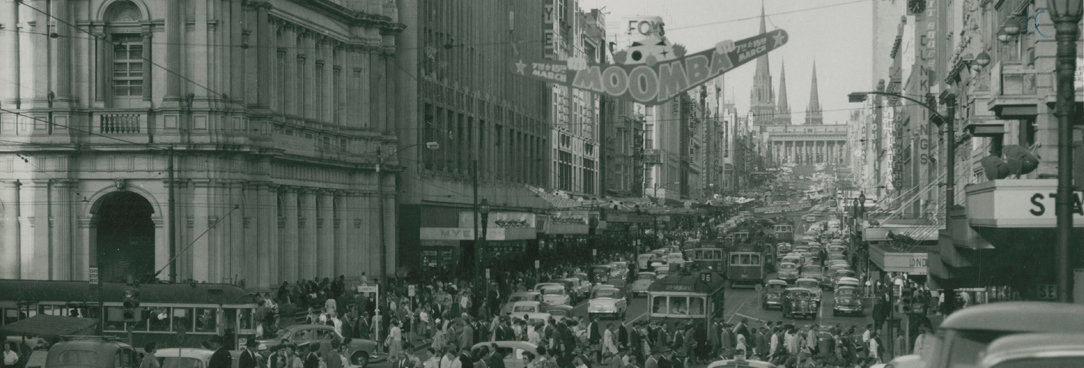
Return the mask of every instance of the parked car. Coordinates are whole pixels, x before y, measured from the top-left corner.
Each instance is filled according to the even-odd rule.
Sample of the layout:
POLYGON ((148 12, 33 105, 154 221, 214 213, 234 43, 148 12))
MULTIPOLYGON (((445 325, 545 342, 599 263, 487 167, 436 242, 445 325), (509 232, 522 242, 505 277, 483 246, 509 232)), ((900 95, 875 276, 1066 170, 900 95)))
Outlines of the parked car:
POLYGON ((639 272, 635 281, 631 284, 630 291, 634 297, 641 294, 646 295, 648 289, 651 285, 656 279, 656 272, 639 272))
MULTIPOLYGON (((199 368, 208 367, 210 363, 210 359, 214 352, 213 350, 194 348, 165 348, 159 349, 155 353, 159 362, 159 366, 163 368, 199 368)), ((231 351, 232 367, 238 368, 241 351, 231 351)))
POLYGON ((817 315, 817 307, 813 297, 813 290, 795 287, 785 289, 782 295, 782 310, 784 318, 810 317, 815 319, 817 315))
POLYGON ((863 315, 863 307, 861 298, 858 289, 850 286, 845 286, 836 289, 833 294, 834 301, 833 308, 833 316, 838 316, 842 314, 854 314, 863 315))
POLYGON ((818 307, 820 307, 822 290, 821 290, 819 282, 817 279, 804 277, 797 279, 795 283, 795 287, 809 289, 813 294, 813 299, 818 307))
MULTIPOLYGON (((319 342, 323 353, 327 355, 333 340, 343 341, 343 337, 334 331, 333 326, 313 324, 290 325, 279 330, 277 337, 271 339, 259 340, 259 343, 265 345, 269 350, 285 341, 295 344, 319 342)), ((377 343, 373 340, 354 338, 349 342, 345 353, 352 365, 364 367, 371 361, 381 360, 387 357, 377 353, 377 343)), ((516 302, 520 303, 539 303, 537 302, 516 302)))
POLYGON ((1079 334, 1084 328, 1084 305, 1048 302, 999 302, 973 306, 959 310, 945 318, 939 327, 938 336, 939 343, 935 344, 934 352, 930 356, 928 368, 950 367, 967 367, 976 366, 980 360, 979 356, 993 341, 1010 335, 1029 333, 1068 333, 1079 334))
POLYGON ((782 307, 782 294, 785 289, 787 289, 788 285, 786 281, 775 279, 777 280, 769 280, 762 290, 761 301, 762 309, 768 309, 772 307, 782 307))
POLYGON ((507 302, 502 305, 500 311, 500 315, 509 315, 512 311, 512 307, 515 302, 526 301, 534 301, 541 302, 543 301, 542 294, 537 291, 524 291, 522 292, 515 292, 510 295, 507 302))
POLYGON ((616 288, 601 288, 594 290, 588 305, 588 315, 609 315, 624 320, 627 312, 627 302, 621 290, 616 288))
POLYGON ((779 265, 778 270, 778 276, 780 279, 788 282, 797 280, 799 277, 799 269, 796 263, 788 262, 785 261, 779 265))
POLYGON ((472 348, 472 355, 476 355, 483 345, 492 350, 492 345, 497 344, 497 353, 503 358, 504 368, 522 368, 526 367, 524 353, 536 354, 537 349, 537 345, 522 341, 497 341, 493 342, 476 343, 472 348))
POLYGON ((1045 333, 1019 334, 1002 337, 990 343, 986 350, 980 363, 980 367, 987 368, 1032 367, 1084 367, 1084 333, 1045 333))

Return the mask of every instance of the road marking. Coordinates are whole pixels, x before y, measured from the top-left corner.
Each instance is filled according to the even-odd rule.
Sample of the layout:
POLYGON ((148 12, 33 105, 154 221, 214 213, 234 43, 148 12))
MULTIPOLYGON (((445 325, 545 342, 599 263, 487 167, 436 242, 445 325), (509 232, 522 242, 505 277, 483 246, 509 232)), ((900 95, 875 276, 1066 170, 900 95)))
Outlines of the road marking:
POLYGON ((627 326, 632 323, 647 315, 649 313, 646 311, 637 317, 629 321, 623 322, 622 325, 627 326))
POLYGON ((738 314, 737 311, 740 311, 743 306, 747 303, 750 297, 745 297, 742 302, 736 310, 735 308, 735 314, 734 314, 728 319, 726 323, 730 323, 733 318, 738 314))
POLYGON ((759 322, 764 320, 754 317, 739 313, 735 313, 734 315, 737 315, 754 320, 759 322))

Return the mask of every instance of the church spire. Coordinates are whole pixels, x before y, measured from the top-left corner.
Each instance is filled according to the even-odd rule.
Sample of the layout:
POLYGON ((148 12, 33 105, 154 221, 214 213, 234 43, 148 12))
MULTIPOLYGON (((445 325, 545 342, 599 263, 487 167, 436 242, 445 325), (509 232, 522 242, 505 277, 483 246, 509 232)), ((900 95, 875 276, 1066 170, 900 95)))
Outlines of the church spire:
MULTIPOLYGON (((751 94, 751 107, 753 118, 753 123, 758 125, 772 123, 775 111, 774 94, 769 66, 769 61, 766 53, 758 58, 754 78, 754 84, 751 94)), ((762 1, 762 10, 760 22, 760 34, 766 33, 766 21, 763 3, 762 1)))
POLYGON ((786 91, 785 68, 785 62, 781 62, 781 68, 777 101, 776 113, 773 120, 775 124, 781 124, 788 125, 792 123, 790 113, 790 109, 786 91))
POLYGON ((819 101, 815 62, 814 60, 813 67, 810 100, 806 110, 805 124, 810 125, 823 125, 822 110, 819 101))

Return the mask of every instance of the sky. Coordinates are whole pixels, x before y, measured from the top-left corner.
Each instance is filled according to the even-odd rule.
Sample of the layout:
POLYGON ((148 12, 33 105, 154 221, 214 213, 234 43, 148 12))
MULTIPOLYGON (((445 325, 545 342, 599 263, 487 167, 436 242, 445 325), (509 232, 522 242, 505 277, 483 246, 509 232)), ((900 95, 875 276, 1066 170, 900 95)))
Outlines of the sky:
MULTIPOLYGON (((778 94, 780 66, 785 60, 788 99, 794 123, 802 124, 809 99, 813 64, 816 60, 819 97, 825 124, 847 123, 850 109, 858 108, 861 104, 848 103, 847 93, 868 90, 871 85, 872 1, 903 1, 899 0, 763 0, 767 30, 782 29, 790 35, 787 44, 768 53, 774 91, 778 94)), ((689 53, 705 50, 726 39, 737 40, 754 36, 759 32, 761 0, 579 0, 579 7, 585 11, 602 8, 606 18, 608 39, 613 42, 615 34, 624 32, 622 18, 645 15, 661 16, 665 24, 666 37, 673 43, 685 45, 689 53)), ((725 74, 726 99, 735 103, 741 115, 748 112, 756 62, 751 61, 725 74)))

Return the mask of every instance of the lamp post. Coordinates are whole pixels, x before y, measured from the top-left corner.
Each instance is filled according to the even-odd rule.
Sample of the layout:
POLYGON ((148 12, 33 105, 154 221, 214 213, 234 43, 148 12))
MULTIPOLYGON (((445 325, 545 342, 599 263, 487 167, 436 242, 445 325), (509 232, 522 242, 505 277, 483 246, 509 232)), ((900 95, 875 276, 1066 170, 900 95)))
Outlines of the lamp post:
POLYGON ((480 225, 481 234, 477 230, 475 233, 475 249, 477 266, 475 267, 476 273, 476 277, 483 267, 489 267, 481 261, 485 255, 487 230, 488 226, 488 219, 490 212, 490 208, 487 199, 482 199, 476 208, 476 218, 480 215, 481 220, 480 224, 476 223, 476 231, 480 225))
POLYGON ((1047 4, 1052 18, 1055 24, 1055 35, 1057 43, 1056 65, 1055 69, 1057 77, 1057 93, 1055 113, 1058 118, 1058 180, 1056 197, 1057 235, 1057 263, 1056 267, 1057 297, 1059 302, 1067 303, 1071 301, 1069 284, 1068 249, 1072 227, 1072 195, 1072 160, 1073 148, 1071 140, 1072 129, 1071 120, 1075 115, 1075 102, 1074 75, 1076 67, 1077 47, 1076 42, 1079 34, 1078 23, 1082 18, 1082 2, 1078 0, 1048 0, 1047 4))

